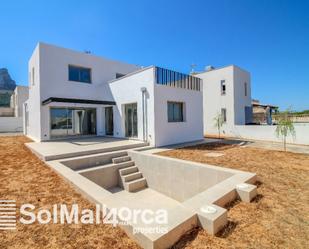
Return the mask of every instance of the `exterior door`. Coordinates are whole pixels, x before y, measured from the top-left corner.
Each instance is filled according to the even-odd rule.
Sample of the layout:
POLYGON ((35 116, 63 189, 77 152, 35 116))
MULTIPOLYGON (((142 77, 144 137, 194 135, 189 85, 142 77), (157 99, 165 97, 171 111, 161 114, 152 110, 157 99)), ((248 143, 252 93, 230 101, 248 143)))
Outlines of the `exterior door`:
POLYGON ((135 103, 133 104, 129 104, 125 105, 125 131, 126 137, 137 137, 138 135, 138 133, 137 128, 138 130, 137 123, 137 104, 135 103))
POLYGON ((106 135, 111 135, 112 137, 114 128, 113 125, 113 107, 105 107, 105 127, 106 135))

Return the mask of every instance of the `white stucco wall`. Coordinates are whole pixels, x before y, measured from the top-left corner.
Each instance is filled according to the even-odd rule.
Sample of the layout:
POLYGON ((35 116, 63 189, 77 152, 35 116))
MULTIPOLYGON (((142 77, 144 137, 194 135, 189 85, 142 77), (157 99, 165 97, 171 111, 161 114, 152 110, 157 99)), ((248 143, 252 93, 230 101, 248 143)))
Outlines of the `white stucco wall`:
MULTIPOLYGON (((277 138, 275 130, 276 130, 276 126, 263 125, 237 125, 232 128, 228 130, 226 130, 226 135, 232 137, 252 139, 278 142, 282 142, 282 138, 277 138)), ((296 135, 296 137, 294 138, 290 136, 287 137, 287 141, 288 143, 297 144, 309 145, 309 123, 299 124, 295 123, 297 124, 294 124, 296 135)))
POLYGON ((119 137, 125 137, 125 121, 124 104, 137 103, 138 133, 138 139, 143 141, 143 122, 142 99, 142 93, 141 88, 145 87, 147 90, 147 109, 148 139, 149 143, 153 146, 155 146, 154 112, 154 68, 150 67, 128 76, 110 83, 110 88, 115 101, 117 106, 113 108, 114 118, 114 136, 119 137))
POLYGON ((29 112, 29 124, 26 135, 32 139, 36 141, 41 141, 41 110, 40 87, 40 44, 38 44, 35 49, 30 59, 28 64, 29 84, 29 97, 27 101, 28 108, 29 112), (33 67, 35 71, 34 78, 34 84, 32 79, 33 77, 32 73, 33 67))
POLYGON ((214 119, 217 115, 221 113, 221 107, 226 109, 227 120, 223 127, 225 128, 230 126, 234 124, 234 88, 233 83, 234 79, 233 72, 234 71, 233 66, 228 66, 230 67, 226 67, 206 72, 197 75, 195 75, 203 80, 203 108, 204 112, 203 116, 204 128, 204 134, 215 133, 217 132, 217 128, 214 125, 214 119), (221 95, 221 80, 225 80, 226 88, 226 95, 221 95))
POLYGON ((22 117, 0 117, 0 132, 19 132, 23 131, 23 121, 22 117))
POLYGON ((236 66, 233 67, 234 71, 234 84, 233 82, 234 88, 234 124, 237 125, 244 125, 246 124, 245 119, 245 106, 251 106, 251 81, 249 72, 246 71, 236 66), (247 84, 247 96, 245 96, 245 81, 247 84))
POLYGON ((176 88, 163 85, 155 84, 154 90, 155 104, 154 108, 155 118, 155 134, 156 146, 163 146, 173 144, 181 143, 203 139, 203 96, 202 91, 197 91, 180 88, 176 88), (184 104, 184 122, 168 122, 168 101, 183 102, 184 104))
POLYGON ((107 81, 111 80, 116 78, 116 73, 121 73, 126 74, 137 70, 141 67, 134 65, 107 59, 90 54, 79 52, 42 43, 40 43, 40 63, 41 77, 40 81, 41 87, 41 101, 50 97, 77 98, 84 99, 105 100, 112 101, 113 99, 107 81), (91 75, 92 83, 90 84, 79 82, 68 81, 68 65, 82 66, 80 67, 91 68, 91 75))
POLYGON ((13 97, 14 101, 14 105, 15 111, 14 109, 15 115, 15 117, 22 117, 23 115, 23 105, 28 98, 29 96, 29 90, 28 86, 16 86, 13 97))

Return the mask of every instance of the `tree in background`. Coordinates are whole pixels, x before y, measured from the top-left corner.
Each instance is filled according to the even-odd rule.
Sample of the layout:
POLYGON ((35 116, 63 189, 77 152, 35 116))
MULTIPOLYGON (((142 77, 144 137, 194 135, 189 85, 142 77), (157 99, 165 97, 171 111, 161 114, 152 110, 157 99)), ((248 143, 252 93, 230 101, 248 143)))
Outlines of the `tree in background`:
POLYGON ((287 109, 280 118, 276 128, 276 133, 277 137, 283 137, 284 151, 286 151, 286 140, 287 136, 291 135, 294 138, 296 135, 294 125, 289 115, 290 113, 290 109, 287 109))
POLYGON ((218 113, 217 114, 214 119, 214 124, 215 122, 214 126, 218 129, 219 138, 220 138, 221 130, 222 127, 224 122, 223 119, 222 114, 218 113))

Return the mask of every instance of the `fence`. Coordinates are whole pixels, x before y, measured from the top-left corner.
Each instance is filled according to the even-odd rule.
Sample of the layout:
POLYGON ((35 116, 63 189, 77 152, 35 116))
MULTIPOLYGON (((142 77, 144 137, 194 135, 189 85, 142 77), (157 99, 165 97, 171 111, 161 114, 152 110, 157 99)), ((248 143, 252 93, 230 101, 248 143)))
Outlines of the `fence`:
MULTIPOLYGON (((250 139, 270 141, 278 142, 282 142, 282 138, 278 138, 276 135, 276 126, 274 125, 268 126, 270 125, 237 125, 227 130, 227 135, 240 138, 245 138, 250 139)), ((309 145, 309 123, 307 124, 296 124, 294 125, 296 134, 295 138, 294 138, 290 136, 287 137, 287 142, 293 144, 298 144, 309 145)))
POLYGON ((166 85, 172 87, 183 88, 191 90, 201 91, 201 79, 190 75, 184 74, 170 70, 158 67, 155 68, 156 78, 156 82, 157 84, 166 85))
POLYGON ((0 132, 19 132, 23 131, 23 118, 21 117, 0 117, 0 132))

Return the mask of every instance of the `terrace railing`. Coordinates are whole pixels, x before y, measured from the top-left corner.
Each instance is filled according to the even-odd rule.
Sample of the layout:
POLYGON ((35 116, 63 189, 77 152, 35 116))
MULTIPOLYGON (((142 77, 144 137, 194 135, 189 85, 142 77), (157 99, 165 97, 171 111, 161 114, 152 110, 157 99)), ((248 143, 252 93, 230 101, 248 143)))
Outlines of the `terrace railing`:
POLYGON ((201 79, 193 76, 181 73, 166 69, 158 67, 156 67, 155 70, 156 83, 162 85, 170 86, 171 87, 182 88, 190 90, 201 91, 201 79))

